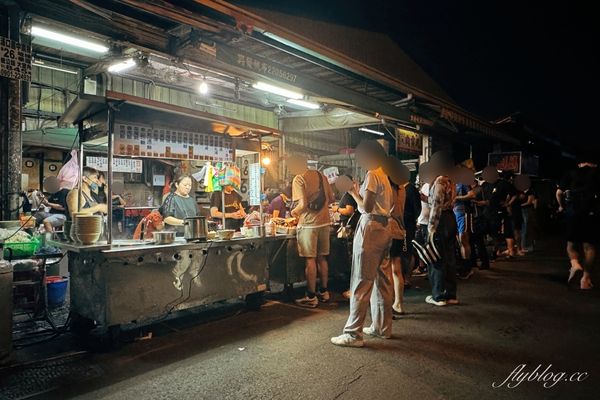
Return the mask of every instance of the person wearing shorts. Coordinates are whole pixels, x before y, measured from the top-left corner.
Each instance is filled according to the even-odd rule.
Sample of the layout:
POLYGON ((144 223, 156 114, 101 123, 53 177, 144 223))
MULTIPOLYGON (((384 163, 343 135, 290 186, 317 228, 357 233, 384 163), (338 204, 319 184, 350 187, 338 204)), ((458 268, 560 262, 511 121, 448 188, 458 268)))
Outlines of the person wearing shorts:
POLYGON ((314 308, 318 306, 319 302, 327 302, 331 298, 327 287, 328 283, 328 264, 327 257, 330 251, 330 219, 328 205, 334 201, 334 195, 328 180, 319 171, 307 169, 307 160, 300 157, 289 157, 288 166, 291 172, 296 175, 293 180, 292 189, 292 200, 296 205, 291 212, 292 216, 298 218, 297 239, 299 256, 305 258, 305 272, 307 283, 306 295, 302 298, 296 300, 296 304, 303 307, 314 308), (324 197, 324 202, 318 210, 311 209, 309 205, 317 199, 321 193, 324 197), (317 279, 317 271, 320 278, 320 289, 318 293, 316 289, 317 279))
POLYGON ((585 154, 579 157, 579 163, 577 169, 568 173, 561 181, 556 193, 556 198, 559 205, 559 211, 565 211, 567 236, 567 251, 570 261, 570 267, 568 283, 578 285, 581 290, 589 290, 594 287, 591 277, 597 249, 600 242, 600 235, 598 231, 600 224, 600 175, 595 154, 585 154))
POLYGON ((48 196, 43 198, 41 204, 50 210, 47 212, 41 212, 36 214, 36 219, 43 224, 47 233, 53 232, 54 228, 62 227, 67 219, 66 215, 67 213, 67 196, 69 193, 69 189, 61 189, 58 179, 53 176, 44 179, 44 187, 48 194, 48 196))

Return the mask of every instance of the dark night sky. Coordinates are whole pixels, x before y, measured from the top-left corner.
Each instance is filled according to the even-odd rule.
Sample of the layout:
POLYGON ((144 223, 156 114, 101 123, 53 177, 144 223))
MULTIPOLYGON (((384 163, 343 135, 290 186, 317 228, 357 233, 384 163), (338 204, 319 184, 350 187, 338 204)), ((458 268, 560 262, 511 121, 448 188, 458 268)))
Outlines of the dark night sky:
POLYGON ((593 96, 598 90, 598 64, 594 41, 598 36, 598 24, 593 20, 595 13, 585 7, 585 2, 561 2, 555 5, 549 2, 487 1, 412 1, 304 0, 300 1, 234 0, 236 4, 266 8, 389 34, 459 105, 481 116, 491 120, 519 111, 543 126, 560 138, 588 145, 592 143, 600 149, 600 136, 595 125, 596 101, 593 96))

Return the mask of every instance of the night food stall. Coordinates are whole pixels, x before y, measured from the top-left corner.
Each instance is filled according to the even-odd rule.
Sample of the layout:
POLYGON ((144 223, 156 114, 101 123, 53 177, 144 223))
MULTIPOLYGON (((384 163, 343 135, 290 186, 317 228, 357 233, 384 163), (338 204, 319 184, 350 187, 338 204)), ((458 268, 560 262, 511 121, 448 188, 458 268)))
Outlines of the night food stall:
MULTIPOLYGON (((258 229, 258 235, 237 233, 234 238, 227 240, 209 239, 205 236, 190 240, 178 238, 171 244, 158 245, 148 240, 114 240, 110 217, 104 240, 87 245, 64 241, 52 243, 68 252, 72 320, 74 329, 94 328, 98 331, 114 334, 123 326, 140 326, 168 317, 174 312, 233 298, 244 298, 250 307, 259 306, 267 286, 269 255, 267 242, 288 240, 294 237, 286 234, 265 236, 264 229, 258 229)), ((127 159, 142 159, 151 157, 177 159, 184 163, 233 162, 236 147, 244 144, 250 149, 260 149, 261 135, 271 133, 254 128, 254 135, 235 140, 225 135, 199 132, 210 132, 211 122, 206 115, 182 108, 141 99, 128 98, 126 102, 116 94, 109 93, 107 97, 80 95, 63 116, 63 121, 78 124, 81 139, 80 152, 92 146, 105 147, 108 163, 108 194, 114 184, 113 167, 127 159), (177 151, 178 146, 187 150, 185 155, 177 151), (199 150, 204 144, 211 154, 199 150), (168 142, 164 155, 160 146, 168 142), (115 152, 122 158, 113 157, 115 152)), ((250 177, 249 190, 260 202, 261 180, 260 173, 250 177)), ((80 165, 83 165, 84 155, 80 154, 80 165)))

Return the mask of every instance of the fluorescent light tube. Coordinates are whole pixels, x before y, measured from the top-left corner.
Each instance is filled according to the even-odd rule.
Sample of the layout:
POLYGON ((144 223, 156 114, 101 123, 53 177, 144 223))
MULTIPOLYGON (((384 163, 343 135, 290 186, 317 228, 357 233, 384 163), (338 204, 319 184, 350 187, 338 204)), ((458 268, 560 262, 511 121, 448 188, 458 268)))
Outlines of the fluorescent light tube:
POLYGON ((124 61, 123 61, 113 64, 108 67, 108 72, 115 73, 123 72, 124 71, 132 68, 136 66, 136 61, 133 59, 128 59, 124 61))
POLYGON ((288 99, 287 102, 295 105, 309 109, 318 109, 320 108, 320 104, 312 102, 302 100, 294 99, 288 99))
POLYGON ((94 43, 71 36, 51 31, 41 27, 37 26, 33 26, 31 30, 32 35, 35 36, 55 41, 92 51, 100 53, 104 53, 108 52, 109 48, 100 44, 94 43))
POLYGON ((264 91, 282 96, 287 98, 299 100, 303 98, 303 94, 279 87, 262 82, 258 82, 252 85, 256 89, 264 91))
POLYGON ((385 133, 383 132, 378 131, 363 127, 359 128, 359 130, 360 131, 361 131, 374 134, 381 136, 385 136, 385 133))
POLYGON ((49 65, 46 65, 38 62, 34 62, 33 65, 37 67, 48 69, 71 74, 77 75, 78 73, 77 71, 66 69, 49 65))

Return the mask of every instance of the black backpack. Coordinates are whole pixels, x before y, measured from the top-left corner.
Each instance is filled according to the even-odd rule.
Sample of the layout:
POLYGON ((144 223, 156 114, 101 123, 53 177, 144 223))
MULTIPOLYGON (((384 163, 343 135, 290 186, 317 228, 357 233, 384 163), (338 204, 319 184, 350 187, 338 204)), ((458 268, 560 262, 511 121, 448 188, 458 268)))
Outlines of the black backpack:
POLYGON ((324 206, 326 202, 326 197, 323 182, 323 177, 321 173, 317 171, 319 175, 319 190, 316 197, 308 202, 308 209, 315 211, 320 211, 324 206))

